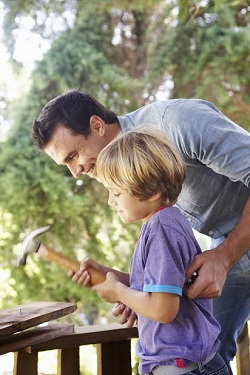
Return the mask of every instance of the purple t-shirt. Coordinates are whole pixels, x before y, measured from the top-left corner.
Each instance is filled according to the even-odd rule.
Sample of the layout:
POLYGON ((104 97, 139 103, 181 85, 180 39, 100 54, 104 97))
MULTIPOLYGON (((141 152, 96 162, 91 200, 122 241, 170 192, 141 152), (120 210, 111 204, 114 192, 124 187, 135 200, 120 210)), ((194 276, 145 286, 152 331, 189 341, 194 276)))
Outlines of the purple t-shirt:
POLYGON ((182 295, 182 291, 185 280, 185 274, 188 267, 195 255, 201 252, 200 248, 195 238, 189 223, 177 207, 167 207, 154 214, 143 226, 131 261, 130 278, 130 287, 138 291, 172 293, 180 295, 180 308, 174 320, 168 324, 162 324, 138 315, 138 324, 139 338, 137 344, 137 353, 140 359, 139 372, 143 374, 150 372, 155 366, 164 365, 177 365, 176 359, 182 359, 185 365, 188 361, 197 362, 203 361, 217 351, 220 343, 218 339, 220 328, 219 324, 212 315, 212 299, 199 299, 191 300, 182 295))

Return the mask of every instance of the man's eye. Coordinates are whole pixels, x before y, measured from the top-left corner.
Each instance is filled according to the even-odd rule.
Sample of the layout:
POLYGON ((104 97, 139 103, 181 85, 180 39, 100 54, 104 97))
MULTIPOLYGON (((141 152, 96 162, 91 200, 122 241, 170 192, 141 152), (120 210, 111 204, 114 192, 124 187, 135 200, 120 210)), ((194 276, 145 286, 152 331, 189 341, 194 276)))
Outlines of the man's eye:
POLYGON ((78 158, 78 154, 73 154, 73 155, 69 157, 69 161, 73 161, 77 159, 78 158))

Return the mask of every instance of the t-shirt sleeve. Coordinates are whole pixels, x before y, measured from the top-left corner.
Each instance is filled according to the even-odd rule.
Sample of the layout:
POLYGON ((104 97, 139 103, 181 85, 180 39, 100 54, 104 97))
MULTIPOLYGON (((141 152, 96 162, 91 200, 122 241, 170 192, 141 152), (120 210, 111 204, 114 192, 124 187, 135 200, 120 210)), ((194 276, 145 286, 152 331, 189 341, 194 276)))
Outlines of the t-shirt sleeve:
POLYGON ((183 287, 185 280, 185 273, 188 265, 191 259, 191 253, 188 241, 184 234, 170 227, 157 223, 150 228, 149 232, 144 244, 144 267, 144 280, 143 291, 150 292, 161 292, 177 294, 181 296, 183 287))

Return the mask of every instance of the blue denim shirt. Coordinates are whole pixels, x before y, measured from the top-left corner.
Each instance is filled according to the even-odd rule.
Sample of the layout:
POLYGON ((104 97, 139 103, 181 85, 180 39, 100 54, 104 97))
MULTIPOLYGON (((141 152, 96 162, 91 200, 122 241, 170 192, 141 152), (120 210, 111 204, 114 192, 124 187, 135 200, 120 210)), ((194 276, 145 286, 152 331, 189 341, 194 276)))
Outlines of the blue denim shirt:
POLYGON ((250 133, 241 128, 226 117, 211 103, 200 99, 174 99, 156 102, 141 108, 124 116, 117 116, 123 132, 131 130, 135 127, 142 125, 155 126, 166 131, 172 141, 180 151, 187 165, 187 176, 181 193, 178 199, 177 204, 189 221, 194 229, 213 238, 217 238, 227 235, 236 225, 241 215, 246 202, 250 195, 250 133))

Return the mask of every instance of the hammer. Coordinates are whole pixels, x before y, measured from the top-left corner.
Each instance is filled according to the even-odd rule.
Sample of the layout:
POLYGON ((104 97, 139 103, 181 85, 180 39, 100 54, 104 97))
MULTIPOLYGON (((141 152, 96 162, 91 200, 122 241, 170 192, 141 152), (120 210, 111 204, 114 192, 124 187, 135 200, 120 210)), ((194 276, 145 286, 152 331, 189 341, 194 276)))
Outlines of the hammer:
MULTIPOLYGON (((37 236, 46 232, 51 229, 51 226, 46 226, 34 230, 27 235, 21 245, 20 254, 21 254, 18 260, 18 266, 25 265, 27 260, 27 256, 31 253, 36 253, 42 258, 47 261, 58 264, 67 270, 71 270, 75 272, 80 268, 80 262, 72 259, 44 245, 40 242, 37 242, 35 239, 37 236)), ((103 282, 106 278, 104 274, 98 271, 93 268, 89 267, 87 270, 91 277, 90 284, 92 286, 103 282)))

